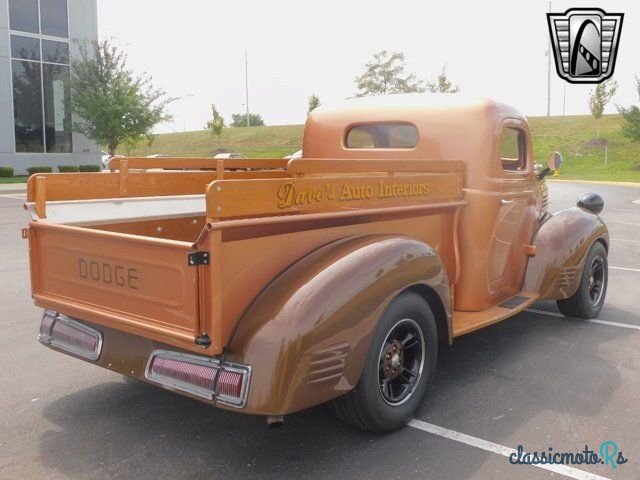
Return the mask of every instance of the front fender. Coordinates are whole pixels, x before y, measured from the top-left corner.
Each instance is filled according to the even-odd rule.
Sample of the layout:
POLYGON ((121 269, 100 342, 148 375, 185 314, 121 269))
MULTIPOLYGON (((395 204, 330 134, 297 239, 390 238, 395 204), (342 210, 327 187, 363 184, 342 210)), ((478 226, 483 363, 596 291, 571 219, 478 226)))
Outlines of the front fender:
POLYGON ((524 291, 533 291, 541 293, 540 299, 565 299, 570 297, 577 291, 587 253, 595 241, 602 241, 607 249, 609 245, 609 236, 607 227, 599 216, 578 207, 574 207, 557 212, 547 221, 543 224, 534 237, 534 244, 536 248, 536 255, 529 260, 525 277, 524 286, 524 291))
POLYGON ((379 317, 392 299, 405 288, 418 285, 428 287, 440 297, 450 329, 450 301, 448 280, 444 266, 434 250, 422 242, 406 237, 373 235, 347 238, 322 247, 297 262, 278 277, 265 289, 241 318, 229 344, 227 359, 252 366, 252 377, 245 412, 267 415, 282 415, 323 403, 352 389, 360 377, 373 333, 379 317))

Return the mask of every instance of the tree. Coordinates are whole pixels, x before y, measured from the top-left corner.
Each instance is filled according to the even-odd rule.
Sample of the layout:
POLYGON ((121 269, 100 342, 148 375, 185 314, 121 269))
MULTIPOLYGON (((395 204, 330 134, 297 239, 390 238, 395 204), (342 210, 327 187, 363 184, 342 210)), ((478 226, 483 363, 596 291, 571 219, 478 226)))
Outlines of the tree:
POLYGON ((590 111, 592 115, 596 120, 596 139, 599 139, 599 122, 604 112, 606 106, 617 91, 617 82, 613 81, 604 81, 596 86, 590 93, 588 101, 590 111))
MULTIPOLYGON (((246 113, 238 113, 236 114, 232 114, 232 120, 231 127, 247 127, 247 118, 246 113)), ((265 124, 260 114, 249 113, 249 117, 251 126, 264 126, 265 124)))
POLYGON ((365 65, 366 69, 364 73, 355 79, 356 84, 358 91, 355 96, 357 97, 398 93, 425 92, 423 81, 419 80, 415 75, 406 73, 406 65, 404 53, 400 52, 394 52, 390 53, 384 50, 374 54, 372 60, 365 65))
POLYGON ((136 75, 126 64, 127 56, 107 39, 99 42, 91 42, 88 49, 86 44, 81 45, 79 59, 72 63, 71 85, 71 100, 72 110, 82 119, 74 123, 74 129, 102 145, 107 145, 109 155, 115 155, 118 145, 126 141, 134 141, 150 134, 154 126, 172 118, 165 111, 166 106, 176 99, 169 98, 163 90, 154 88, 148 75, 136 75))
MULTIPOLYGON (((640 107, 633 105, 628 108, 624 108, 619 106, 617 108, 622 117, 622 134, 631 140, 640 143, 640 107)), ((639 98, 640 98, 640 77, 636 76, 635 78, 636 82, 636 86, 639 98)))
POLYGON ((459 86, 450 81, 447 77, 446 72, 446 66, 443 66, 441 73, 437 77, 435 81, 430 81, 426 83, 427 90, 433 93, 459 93, 460 89, 459 86))
POLYGON ((220 137, 225 126, 223 117, 218 112, 216 107, 213 103, 211 106, 212 114, 212 119, 206 122, 205 129, 209 130, 211 134, 216 136, 218 141, 218 148, 221 148, 221 144, 220 137))
POLYGON ((312 94, 308 99, 308 106, 307 115, 308 115, 315 109, 321 105, 320 100, 318 96, 314 94, 312 94))

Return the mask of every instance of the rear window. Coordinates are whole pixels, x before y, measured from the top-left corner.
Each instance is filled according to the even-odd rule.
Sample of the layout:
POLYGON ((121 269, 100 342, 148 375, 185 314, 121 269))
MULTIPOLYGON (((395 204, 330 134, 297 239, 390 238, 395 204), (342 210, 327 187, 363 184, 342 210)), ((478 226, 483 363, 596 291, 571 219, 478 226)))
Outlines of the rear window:
POLYGON ((376 148, 380 149, 389 148, 403 148, 410 149, 416 147, 418 140, 418 132, 416 127, 412 124, 400 123, 390 123, 386 124, 364 124, 356 125, 350 128, 346 135, 345 144, 347 148, 376 148))
POLYGON ((526 138, 524 132, 518 129, 506 127, 502 133, 500 147, 500 152, 502 167, 504 171, 521 171, 525 169, 526 165, 526 138))

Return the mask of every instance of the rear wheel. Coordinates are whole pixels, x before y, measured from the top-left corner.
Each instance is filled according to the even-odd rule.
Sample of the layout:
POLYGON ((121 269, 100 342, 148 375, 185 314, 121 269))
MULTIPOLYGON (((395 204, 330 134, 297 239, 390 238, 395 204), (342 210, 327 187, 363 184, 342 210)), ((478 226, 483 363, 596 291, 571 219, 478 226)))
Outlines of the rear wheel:
POLYGON ((437 356, 437 330, 433 313, 423 298, 411 291, 397 297, 390 305, 382 316, 373 337, 362 375, 354 390, 343 396, 332 401, 330 407, 333 413, 341 420, 363 429, 376 432, 390 431, 405 425, 413 416, 433 379, 437 356))
POLYGON ((565 315, 573 317, 589 319, 597 317, 601 310, 605 300, 608 281, 608 263, 607 252, 602 243, 597 242, 592 245, 587 256, 583 270, 581 280, 577 290, 575 294, 567 299, 557 301, 557 305, 560 311, 565 315))

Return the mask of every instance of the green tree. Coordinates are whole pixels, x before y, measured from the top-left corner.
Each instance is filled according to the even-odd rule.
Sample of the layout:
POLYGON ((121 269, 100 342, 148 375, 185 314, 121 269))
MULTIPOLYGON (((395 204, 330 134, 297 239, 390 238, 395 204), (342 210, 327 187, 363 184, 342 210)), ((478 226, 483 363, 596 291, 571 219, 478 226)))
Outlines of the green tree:
MULTIPOLYGON (((632 106, 625 108, 618 106, 617 108, 622 117, 622 134, 634 142, 640 142, 640 108, 633 104, 632 106)), ((637 91, 640 99, 640 77, 636 76, 635 78, 637 91)))
POLYGON ((176 99, 169 98, 163 90, 154 88, 148 75, 137 75, 126 65, 127 55, 108 40, 81 45, 79 58, 72 63, 71 86, 71 103, 73 111, 82 119, 74 123, 74 129, 101 144, 107 146, 109 155, 115 155, 118 145, 126 141, 135 141, 150 134, 154 126, 171 118, 165 111, 167 105, 176 99))
POLYGON ((308 99, 308 106, 307 115, 308 115, 315 109, 321 105, 320 100, 318 96, 314 94, 312 94, 308 99))
POLYGON ((435 81, 428 81, 426 84, 427 90, 433 93, 459 93, 460 89, 458 85, 449 80, 446 74, 446 66, 443 66, 441 73, 437 76, 435 81))
POLYGON ((221 142, 220 137, 225 126, 224 123, 224 119, 219 113, 215 105, 213 104, 211 105, 212 115, 212 119, 206 122, 205 129, 209 130, 211 134, 217 137, 218 144, 218 148, 221 148, 221 142))
POLYGON ((419 80, 413 73, 409 74, 405 71, 407 67, 404 53, 400 52, 389 52, 383 50, 374 54, 372 60, 365 65, 366 70, 363 74, 355 79, 356 84, 358 91, 355 95, 357 97, 398 93, 406 93, 425 92, 423 81, 419 80))
MULTIPOLYGON (((238 113, 236 114, 232 114, 232 120, 231 127, 247 127, 247 118, 246 113, 238 113)), ((265 124, 260 114, 249 113, 249 117, 251 126, 264 126, 265 124)))
POLYGON ((618 87, 617 82, 613 81, 604 81, 596 86, 595 89, 590 92, 588 102, 590 111, 596 122, 596 139, 599 139, 599 122, 607 105, 616 92, 618 87))

